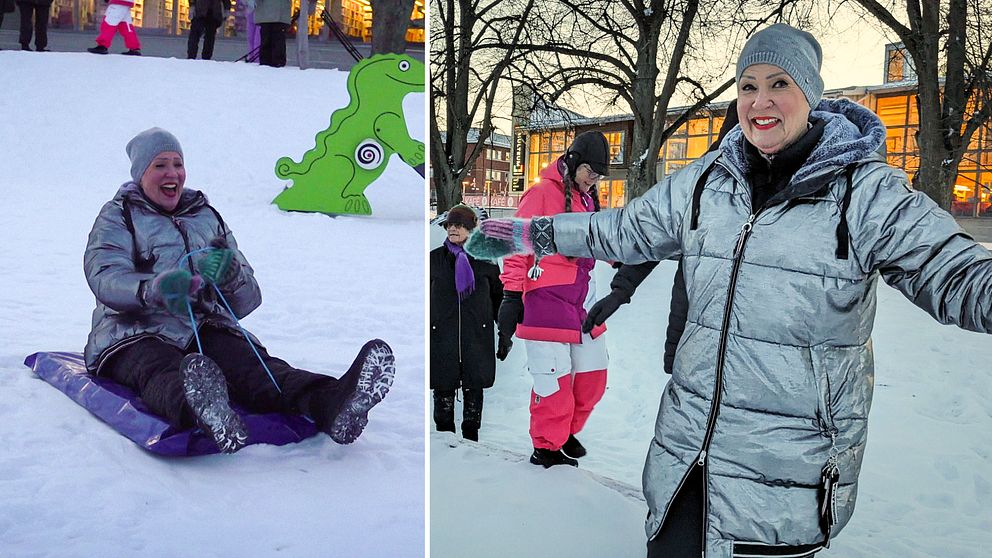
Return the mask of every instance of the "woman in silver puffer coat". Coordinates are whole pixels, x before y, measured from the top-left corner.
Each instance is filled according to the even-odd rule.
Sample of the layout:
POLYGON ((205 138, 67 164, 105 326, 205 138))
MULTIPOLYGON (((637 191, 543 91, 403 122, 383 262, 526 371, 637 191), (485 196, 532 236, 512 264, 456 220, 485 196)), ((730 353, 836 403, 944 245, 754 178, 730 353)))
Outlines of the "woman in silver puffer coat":
POLYGON ((687 324, 676 354, 672 378, 665 387, 642 479, 648 508, 648 556, 726 558, 750 556, 813 556, 844 528, 854 510, 873 388, 872 330, 879 277, 939 321, 982 333, 992 331, 992 254, 972 240, 950 216, 925 195, 911 190, 905 173, 886 164, 877 153, 887 137, 882 123, 872 111, 845 100, 821 101, 820 46, 810 34, 778 23, 752 36, 737 62, 738 126, 726 136, 719 151, 706 155, 619 210, 535 218, 528 222, 490 220, 466 246, 475 257, 528 250, 633 263, 682 256, 689 303, 687 324))
POLYGON ((388 393, 395 371, 393 352, 381 339, 367 342, 348 371, 339 378, 299 370, 268 354, 255 337, 241 330, 236 322, 261 305, 261 294, 252 269, 237 246, 232 232, 202 192, 184 188, 186 174, 181 146, 172 134, 157 127, 138 134, 127 145, 132 177, 101 210, 90 233, 84 257, 86 279, 96 299, 91 330, 84 353, 89 372, 110 378, 134 390, 149 408, 177 428, 202 427, 224 453, 236 451, 245 444, 249 435, 239 415, 230 408, 232 400, 253 413, 278 412, 307 415, 337 443, 352 443, 366 427, 368 411, 388 393), (259 351, 256 355, 246 336, 259 351))

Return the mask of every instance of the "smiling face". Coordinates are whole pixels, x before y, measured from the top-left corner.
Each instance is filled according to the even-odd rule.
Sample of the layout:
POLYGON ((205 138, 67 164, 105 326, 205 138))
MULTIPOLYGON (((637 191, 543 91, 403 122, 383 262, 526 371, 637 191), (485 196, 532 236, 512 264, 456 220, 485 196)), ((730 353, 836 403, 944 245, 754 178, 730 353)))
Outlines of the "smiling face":
POLYGON ((470 230, 460 223, 447 223, 445 227, 447 234, 447 239, 454 244, 459 245, 464 245, 470 234, 470 230))
POLYGON ((780 152, 800 138, 807 130, 810 107, 803 92, 783 69, 770 64, 756 64, 745 68, 737 85, 738 95, 737 110, 742 130, 747 140, 763 153, 770 155, 780 152))
POLYGON ((575 183, 581 192, 586 193, 602 178, 602 175, 593 172, 589 164, 583 163, 578 166, 575 173, 575 183))
POLYGON ((181 196, 186 175, 182 157, 178 152, 161 152, 153 158, 149 166, 141 177, 140 186, 146 197, 159 207, 168 212, 173 211, 177 206, 181 196))

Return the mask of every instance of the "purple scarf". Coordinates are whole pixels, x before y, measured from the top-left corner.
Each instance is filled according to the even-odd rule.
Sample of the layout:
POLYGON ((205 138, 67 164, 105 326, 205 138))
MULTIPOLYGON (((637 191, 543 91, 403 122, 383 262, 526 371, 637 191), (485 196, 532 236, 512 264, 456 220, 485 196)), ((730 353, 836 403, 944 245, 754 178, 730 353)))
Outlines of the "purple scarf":
POLYGON ((448 250, 456 257, 455 270, 455 284, 459 297, 460 302, 464 300, 475 290, 475 279, 473 271, 467 255, 462 246, 453 243, 446 239, 444 243, 448 250))

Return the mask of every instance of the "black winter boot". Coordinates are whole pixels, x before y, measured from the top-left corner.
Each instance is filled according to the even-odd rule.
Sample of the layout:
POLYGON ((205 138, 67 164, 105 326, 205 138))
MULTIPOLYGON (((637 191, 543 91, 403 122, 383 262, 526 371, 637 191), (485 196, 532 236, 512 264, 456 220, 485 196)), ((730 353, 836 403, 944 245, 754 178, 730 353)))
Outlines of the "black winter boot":
POLYGON ((191 353, 183 358, 180 365, 184 378, 184 392, 185 398, 195 417, 199 426, 212 437, 219 450, 224 453, 234 453, 246 444, 248 436, 247 428, 238 414, 230 407, 226 381, 221 370, 214 361, 200 353, 191 353))
POLYGON ((438 432, 455 432, 454 412, 455 402, 455 390, 433 390, 434 405, 433 418, 438 432))
POLYGON ((540 465, 546 468, 549 468, 555 465, 563 465, 578 466, 578 461, 565 455, 559 450, 552 450, 541 448, 535 448, 533 453, 530 457, 530 462, 536 465, 540 465))
POLYGON ((468 440, 474 441, 478 442, 478 433, 481 426, 481 421, 483 405, 483 390, 480 388, 468 388, 463 390, 464 400, 462 430, 463 437, 468 440))
POLYGON ((587 452, 583 445, 576 439, 574 435, 570 435, 568 439, 562 447, 561 450, 567 456, 573 458, 580 458, 585 456, 587 452))
POLYGON ((350 444, 360 436, 368 422, 368 412, 385 397, 392 385, 395 373, 395 359, 391 348, 382 340, 376 339, 365 343, 346 375, 341 377, 357 375, 356 383, 353 392, 344 400, 331 423, 324 431, 338 444, 350 444))

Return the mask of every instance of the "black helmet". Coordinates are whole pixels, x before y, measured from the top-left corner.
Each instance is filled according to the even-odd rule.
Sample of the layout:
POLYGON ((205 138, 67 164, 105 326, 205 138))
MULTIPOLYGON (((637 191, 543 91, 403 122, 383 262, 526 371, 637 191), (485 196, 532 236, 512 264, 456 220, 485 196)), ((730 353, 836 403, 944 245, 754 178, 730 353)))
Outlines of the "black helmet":
POLYGON ((587 131, 576 136, 572 143, 566 151, 565 160, 569 175, 574 178, 578 166, 583 163, 589 164, 593 172, 605 176, 609 174, 609 145, 607 139, 600 131, 587 131))

